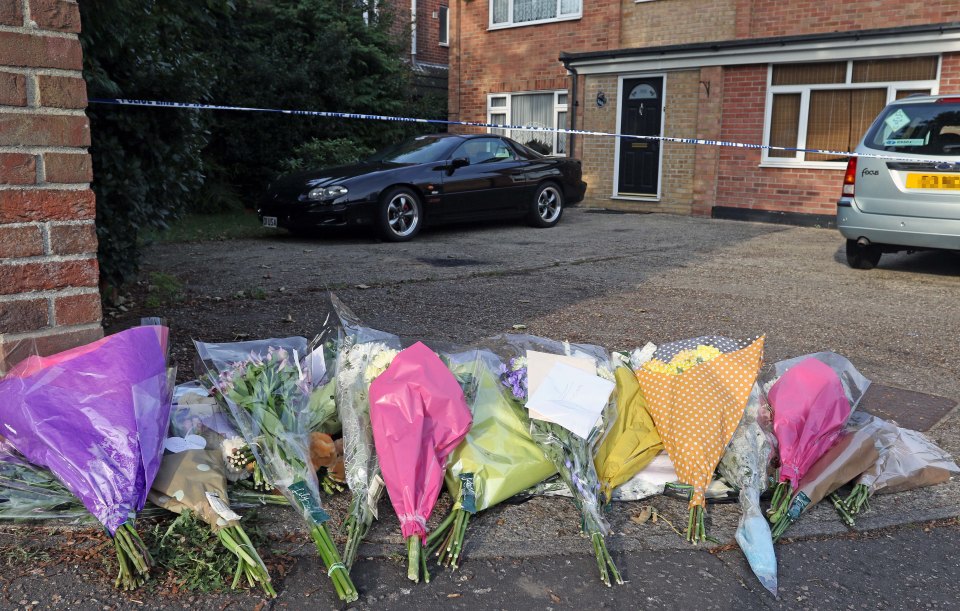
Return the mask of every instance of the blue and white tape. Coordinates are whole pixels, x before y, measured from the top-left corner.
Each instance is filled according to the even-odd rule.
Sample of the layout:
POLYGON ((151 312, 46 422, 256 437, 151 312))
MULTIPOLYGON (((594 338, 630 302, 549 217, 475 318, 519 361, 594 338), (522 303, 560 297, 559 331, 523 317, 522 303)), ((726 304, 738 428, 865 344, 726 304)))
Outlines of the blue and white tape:
POLYGON ((786 147, 715 140, 661 136, 650 136, 558 128, 552 128, 524 125, 505 125, 493 123, 414 118, 372 114, 280 109, 173 102, 150 100, 110 98, 90 98, 88 103, 95 104, 198 110, 208 110, 258 112, 341 119, 386 121, 453 126, 462 126, 497 129, 533 131, 591 136, 638 139, 686 144, 727 147, 747 149, 812 153, 846 157, 860 157, 901 161, 916 161, 916 159, 895 156, 815 149, 786 147))

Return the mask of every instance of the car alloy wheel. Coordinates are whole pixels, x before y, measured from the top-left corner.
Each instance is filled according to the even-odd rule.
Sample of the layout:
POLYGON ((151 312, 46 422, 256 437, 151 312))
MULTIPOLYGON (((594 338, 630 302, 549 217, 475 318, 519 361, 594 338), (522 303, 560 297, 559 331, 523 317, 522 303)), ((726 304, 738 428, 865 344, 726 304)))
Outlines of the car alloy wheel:
POLYGON ((557 224, 563 212, 563 195, 558 186, 553 183, 545 183, 537 189, 530 216, 530 224, 537 227, 551 227, 557 224))
POLYGON ((381 216, 381 232, 384 238, 391 241, 404 241, 412 239, 419 231, 421 226, 422 207, 416 194, 405 188, 399 188, 392 191, 385 196, 381 216))

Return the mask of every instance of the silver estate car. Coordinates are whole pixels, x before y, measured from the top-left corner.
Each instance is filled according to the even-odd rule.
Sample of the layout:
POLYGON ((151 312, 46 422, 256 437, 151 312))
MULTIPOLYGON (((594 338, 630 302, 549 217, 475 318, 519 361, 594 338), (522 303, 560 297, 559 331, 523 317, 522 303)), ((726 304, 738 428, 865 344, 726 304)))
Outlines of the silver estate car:
POLYGON ((960 250, 960 95, 905 97, 888 104, 873 123, 855 152, 862 154, 880 155, 894 158, 851 157, 848 163, 841 196, 837 204, 837 227, 846 239, 846 260, 852 268, 873 269, 883 253, 929 249, 960 250))

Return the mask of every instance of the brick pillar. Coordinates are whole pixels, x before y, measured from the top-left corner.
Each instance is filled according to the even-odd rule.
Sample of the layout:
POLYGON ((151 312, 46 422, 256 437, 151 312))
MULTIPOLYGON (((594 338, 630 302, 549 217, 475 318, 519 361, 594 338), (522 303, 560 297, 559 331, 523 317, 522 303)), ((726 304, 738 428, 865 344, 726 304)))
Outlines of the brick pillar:
MULTIPOLYGON (((723 89, 723 67, 714 66, 701 68, 700 75, 699 97, 698 102, 696 139, 719 140, 721 136, 723 89)), ((717 184, 720 146, 695 145, 695 162, 693 203, 691 214, 697 216, 710 216, 715 201, 717 184)))
POLYGON ((87 100, 79 39, 80 23, 78 3, 66 0, 0 0, 0 81, 0 372, 23 357, 34 339, 40 354, 49 354, 102 337, 95 225, 95 200, 90 185, 92 179, 89 122, 85 114, 87 100))

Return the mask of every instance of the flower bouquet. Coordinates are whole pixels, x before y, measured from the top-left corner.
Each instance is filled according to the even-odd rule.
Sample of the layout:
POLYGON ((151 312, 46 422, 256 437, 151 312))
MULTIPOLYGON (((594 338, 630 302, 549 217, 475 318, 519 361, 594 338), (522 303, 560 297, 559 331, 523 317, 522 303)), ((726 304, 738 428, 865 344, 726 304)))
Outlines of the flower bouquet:
POLYGON ((614 489, 627 482, 646 467, 663 450, 663 444, 647 409, 646 402, 634 372, 627 367, 617 367, 615 371, 617 405, 616 418, 609 426, 609 431, 600 445, 595 457, 595 464, 606 503, 611 501, 614 489))
POLYGON ((224 547, 238 558, 232 587, 237 588, 242 578, 252 587, 258 584, 268 596, 275 597, 276 593, 265 565, 240 522, 241 517, 231 509, 227 488, 227 467, 220 449, 221 435, 204 423, 203 412, 209 412, 210 405, 200 402, 177 402, 173 408, 170 430, 160 468, 148 496, 151 502, 178 515, 188 511, 193 513, 209 526, 224 547))
POLYGON ((307 405, 312 387, 309 368, 301 365, 301 356, 312 353, 303 337, 221 344, 195 342, 199 356, 207 373, 207 381, 213 383, 235 429, 239 431, 252 452, 258 465, 269 484, 282 492, 308 523, 311 537, 324 563, 339 598, 347 602, 356 601, 358 594, 326 528, 329 517, 322 506, 316 472, 309 463, 309 432, 307 428, 307 405))
POLYGON ((775 596, 777 595, 777 567, 770 527, 760 508, 760 495, 766 490, 768 481, 767 470, 775 445, 769 411, 759 386, 755 384, 749 397, 744 415, 718 465, 718 472, 729 483, 739 489, 739 497, 742 510, 735 537, 754 573, 763 586, 775 596))
POLYGON ((455 502, 450 513, 427 539, 428 552, 437 554, 440 564, 457 568, 463 549, 466 530, 471 516, 518 494, 556 473, 556 468, 531 437, 529 416, 526 411, 511 398, 501 383, 496 368, 500 360, 487 351, 472 351, 450 356, 448 365, 457 378, 473 380, 472 391, 466 394, 471 411, 473 423, 465 438, 450 455, 445 475, 446 488, 455 502))
POLYGON ((152 325, 133 328, 51 357, 31 357, 16 365, 0 383, 0 427, 11 444, 31 463, 48 468, 102 524, 113 540, 120 568, 115 586, 130 590, 146 581, 153 560, 133 526, 134 516, 143 508, 149 488, 159 467, 163 441, 168 426, 174 375, 167 367, 167 327, 152 325))
POLYGON ((347 567, 353 567, 359 547, 377 516, 377 507, 383 488, 371 425, 369 391, 371 382, 386 369, 402 347, 397 336, 363 326, 352 312, 337 299, 332 297, 335 309, 340 319, 342 331, 337 358, 335 385, 336 406, 342 427, 345 478, 352 495, 347 517, 343 525, 347 536, 342 558, 347 567))
MULTIPOLYGON (((811 507, 830 495, 842 486, 856 478, 874 464, 880 456, 876 446, 883 429, 882 420, 862 413, 862 418, 850 422, 834 444, 813 463, 802 478, 787 511, 773 524, 772 535, 775 541, 811 507)), ((845 511, 842 502, 835 502, 834 506, 838 509, 848 525, 853 525, 845 511)))
POLYGON ((868 507, 868 501, 874 494, 898 492, 943 483, 949 480, 952 474, 960 474, 960 469, 948 454, 920 432, 900 427, 893 423, 880 420, 882 429, 878 440, 879 458, 858 479, 850 494, 844 501, 844 506, 851 518, 868 507))
MULTIPOLYGON (((559 424, 530 418, 530 435, 554 465, 567 488, 581 516, 583 532, 590 538, 597 561, 600 578, 609 587, 612 581, 622 585, 623 580, 606 546, 605 536, 609 528, 601 513, 600 484, 593 458, 593 448, 602 441, 606 424, 614 419, 615 401, 609 401, 606 409, 585 438, 573 433, 559 424)), ((573 344, 528 335, 504 334, 484 341, 483 345, 488 347, 505 361, 502 367, 501 380, 515 399, 522 402, 529 399, 528 350, 581 359, 586 362, 602 377, 611 381, 614 377, 608 352, 596 346, 573 344)))
POLYGON ((774 490, 768 515, 772 524, 780 521, 788 510, 802 479, 810 468, 837 440, 844 426, 869 384, 845 358, 832 353, 820 353, 776 363, 774 367, 774 379, 765 383, 768 400, 773 410, 773 425, 779 448, 780 468, 779 481, 774 490))
POLYGON ((690 509, 687 532, 687 541, 698 542, 706 538, 704 519, 706 489, 725 449, 738 427, 762 361, 764 337, 746 341, 737 341, 722 337, 708 336, 664 344, 657 348, 653 358, 642 365, 636 374, 651 414, 681 482, 692 487, 689 504, 690 509))
POLYGON ((18 453, 8 441, 0 436, 0 520, 25 521, 54 519, 81 522, 94 519, 78 499, 47 469, 31 464, 18 453))
POLYGON ((425 580, 429 581, 425 554, 421 554, 421 546, 426 540, 428 520, 438 497, 443 480, 446 459, 466 435, 471 423, 471 415, 459 382, 433 351, 418 342, 398 354, 386 371, 372 382, 370 389, 370 415, 375 444, 386 488, 401 525, 402 536, 407 542, 409 579, 418 583, 422 571, 425 580))

